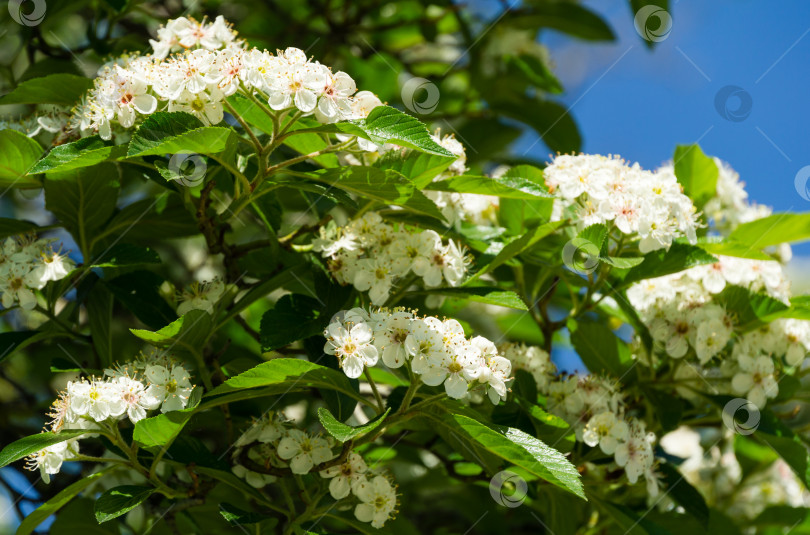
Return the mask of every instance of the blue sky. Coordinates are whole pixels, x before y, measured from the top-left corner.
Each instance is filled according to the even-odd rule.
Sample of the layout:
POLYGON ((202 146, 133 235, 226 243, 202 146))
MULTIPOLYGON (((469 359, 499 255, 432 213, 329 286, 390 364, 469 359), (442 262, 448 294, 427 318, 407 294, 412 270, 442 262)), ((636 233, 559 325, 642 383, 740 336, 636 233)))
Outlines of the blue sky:
MULTIPOLYGON (((585 152, 619 154, 646 167, 655 167, 671 157, 675 145, 699 142, 705 152, 728 161, 739 172, 753 200, 774 206, 776 210, 809 211, 810 203, 797 194, 793 181, 799 169, 810 164, 808 147, 810 120, 810 73, 810 2, 799 0, 772 2, 748 0, 670 1, 671 33, 651 51, 635 31, 627 0, 589 1, 585 3, 609 22, 618 40, 605 44, 580 41, 556 32, 547 32, 541 40, 548 45, 566 92, 561 99, 571 110, 583 133, 585 152), (715 108, 716 93, 728 85, 737 86, 750 97, 750 113, 743 121, 727 121, 715 108)), ((549 151, 538 144, 532 151, 535 156, 544 157, 549 151)), ((733 96, 728 99, 728 110, 737 109, 741 103, 733 96)), ((810 253, 806 245, 799 252, 810 253)), ((525 139, 527 148, 534 139, 525 139)))

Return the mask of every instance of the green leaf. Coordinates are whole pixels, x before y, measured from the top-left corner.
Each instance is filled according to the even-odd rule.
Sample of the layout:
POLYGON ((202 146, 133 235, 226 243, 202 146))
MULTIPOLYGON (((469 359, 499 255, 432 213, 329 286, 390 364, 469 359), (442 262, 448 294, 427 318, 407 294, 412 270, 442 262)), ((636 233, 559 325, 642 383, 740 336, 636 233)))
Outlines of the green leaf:
POLYGON ((25 220, 10 218, 0 218, 0 239, 27 233, 30 232, 38 232, 41 228, 35 223, 25 220))
POLYGON ((126 145, 115 145, 111 142, 102 140, 100 136, 96 135, 54 147, 45 157, 40 160, 29 170, 27 174, 49 173, 66 171, 82 167, 91 166, 107 160, 116 160, 125 156, 127 149, 126 145))
POLYGON ((199 355, 206 340, 211 332, 212 322, 211 316, 208 312, 201 310, 192 310, 168 325, 156 331, 151 331, 139 329, 129 329, 134 335, 155 346, 175 350, 183 349, 194 355, 199 355))
POLYGON ((248 124, 257 128, 267 134, 272 134, 274 130, 274 124, 272 119, 256 104, 246 97, 237 93, 227 98, 228 102, 234 109, 248 124))
POLYGON ((288 294, 283 296, 278 300, 273 308, 265 312, 262 318, 260 327, 262 351, 271 351, 287 345, 293 342, 322 333, 322 322, 318 321, 319 315, 319 303, 317 299, 302 294, 288 294))
POLYGON ((88 433, 88 431, 81 430, 79 431, 63 431, 59 433, 45 432, 25 437, 5 446, 0 453, 0 468, 29 455, 37 452, 42 449, 88 433))
MULTIPOLYGON (((549 221, 554 201, 550 198, 536 198, 529 200, 502 198, 499 204, 498 218, 500 223, 509 230, 510 234, 517 235, 524 233, 527 229, 549 221)), ((546 190, 543 172, 538 168, 528 165, 521 165, 510 168, 503 177, 513 177, 531 181, 540 189, 546 190)))
POLYGON ((114 245, 93 261, 93 267, 118 267, 148 264, 160 264, 161 260, 157 252, 147 247, 143 247, 127 243, 119 243, 114 245))
POLYGON ((790 528, 794 528, 801 522, 805 522, 810 512, 810 508, 804 507, 796 507, 789 505, 771 505, 761 512, 751 523, 755 526, 786 526, 790 528))
POLYGON ((462 299, 466 299, 476 302, 520 310, 528 310, 527 306, 515 292, 501 289, 496 287, 481 286, 459 287, 457 288, 443 288, 427 289, 420 291, 408 292, 412 295, 422 294, 429 295, 442 295, 453 298, 462 299))
POLYGON ((127 153, 127 157, 154 155, 179 154, 189 154, 193 153, 207 155, 214 154, 224 151, 232 140, 233 132, 230 128, 222 127, 205 127, 197 118, 190 114, 182 112, 158 112, 149 116, 140 126, 131 139, 127 153))
MULTIPOLYGON (((494 455, 534 475, 584 499, 584 491, 577 468, 559 452, 539 440, 517 429, 485 424, 462 414, 454 414, 445 410, 437 411, 433 410, 424 413, 430 420, 441 426, 448 432, 463 440, 474 451, 481 450, 494 455)), ((471 460, 477 460, 475 454, 471 460)), ((459 452, 465 454, 463 450, 459 452)))
POLYGON ((754 434, 755 437, 769 446, 787 463, 803 483, 805 487, 810 487, 810 460, 807 447, 799 436, 797 435, 772 413, 770 409, 760 411, 760 422, 754 434))
POLYGON ((133 433, 133 440, 144 448, 159 447, 163 447, 172 442, 188 422, 195 412, 195 408, 189 408, 178 411, 172 411, 147 418, 139 420, 135 425, 133 433))
POLYGON ((698 245, 707 252, 713 255, 721 255, 748 259, 770 261, 775 259, 771 256, 762 252, 757 247, 753 247, 728 238, 724 238, 704 238, 700 239, 698 245))
POLYGON ((720 294, 715 296, 716 301, 737 317, 737 321, 744 329, 761 321, 769 321, 778 317, 784 312, 789 311, 789 307, 780 301, 765 294, 752 292, 743 287, 732 285, 727 285, 720 294))
POLYGON ((444 157, 453 157, 452 153, 433 140, 426 126, 415 118, 394 108, 387 106, 378 106, 372 110, 366 118, 358 120, 321 125, 295 130, 295 135, 317 132, 330 133, 342 133, 356 136, 369 140, 378 145, 389 143, 444 157))
POLYGON ((103 284, 95 283, 89 292, 85 303, 90 331, 94 347, 101 361, 102 366, 111 366, 115 359, 112 346, 112 325, 114 297, 103 284))
POLYGON ((621 257, 601 256, 600 261, 604 262, 610 265, 619 269, 629 269, 635 267, 639 265, 644 261, 644 257, 621 257))
POLYGON ((520 94, 508 96, 490 103, 495 112, 526 124, 533 128, 552 152, 568 153, 580 151, 582 140, 575 122, 566 108, 555 102, 520 94))
POLYGON ((89 256, 88 245, 93 233, 108 221, 114 211, 119 192, 118 169, 110 163, 103 163, 91 168, 85 168, 47 175, 45 182, 45 207, 52 212, 75 238, 85 256, 89 256))
POLYGON ((156 330, 176 320, 177 316, 173 308, 169 306, 157 289, 165 280, 155 273, 150 271, 138 270, 117 277, 104 283, 117 300, 121 303, 141 321, 150 328, 156 330))
POLYGON ((63 489, 25 517, 17 528, 16 535, 27 535, 31 533, 44 521, 50 516, 55 514, 78 494, 109 472, 119 467, 117 466, 110 466, 95 473, 85 476, 63 489))
POLYGON ((591 321, 571 321, 569 325, 571 332, 571 342, 583 362, 591 373, 598 374, 609 374, 618 379, 624 379, 632 365, 632 356, 627 344, 620 339, 604 324, 591 321))
POLYGON ((273 386, 286 391, 301 390, 309 388, 330 389, 338 391, 348 395, 352 398, 365 401, 352 387, 347 377, 343 373, 308 361, 288 358, 278 358, 258 365, 245 372, 229 379, 205 395, 204 399, 208 400, 220 395, 238 392, 242 390, 273 386))
POLYGON ((421 189, 428 185, 434 178, 444 171, 455 161, 456 157, 449 157, 413 151, 409 151, 403 156, 399 151, 389 151, 376 160, 372 166, 381 169, 388 169, 398 172, 413 182, 417 189, 421 189))
POLYGON ((810 213, 797 214, 785 213, 778 213, 740 225, 730 234, 729 239, 746 245, 753 249, 760 249, 777 244, 807 241, 810 237, 810 213))
POLYGON ((328 409, 322 407, 317 410, 318 417, 326 431, 332 436, 341 442, 346 442, 356 437, 369 433, 379 427, 383 422, 391 409, 390 407, 382 414, 377 416, 366 424, 355 427, 350 426, 337 420, 328 409))
MULTIPOLYGON (((367 139, 379 145, 390 143, 418 150, 425 153, 448 157, 453 156, 449 151, 433 140, 426 126, 414 117, 388 106, 378 106, 372 110, 366 118, 354 121, 350 124, 362 131, 367 139)), ((339 128, 350 123, 335 123, 339 128)), ((354 128, 347 128, 347 133, 354 133, 354 128)))
POLYGON ((0 363, 9 357, 28 340, 37 335, 40 331, 30 330, 25 330, 23 331, 16 331, 0 333, 0 363))
POLYGON ((553 447, 563 452, 568 452, 572 450, 576 443, 576 437, 573 428, 561 418, 547 412, 533 402, 523 401, 519 401, 520 406, 524 409, 531 418, 535 427, 537 438, 547 443, 552 444, 553 447))
POLYGON ((539 241, 552 233, 563 225, 563 221, 551 223, 546 223, 531 229, 519 238, 515 239, 504 246, 493 259, 482 266, 465 284, 466 285, 483 275, 492 271, 501 265, 532 247, 539 241))
POLYGON ((569 2, 533 2, 528 13, 521 13, 514 18, 517 27, 530 29, 541 28, 551 28, 581 39, 596 41, 613 41, 615 37, 609 25, 597 14, 581 5, 569 2))
POLYGON ((0 130, 0 188, 6 189, 12 187, 25 188, 40 187, 41 183, 36 178, 26 175, 28 171, 40 157, 43 151, 38 142, 15 130, 0 130))
POLYGON ((713 159, 705 155, 699 146, 695 145, 678 145, 673 157, 675 174, 678 181, 683 187, 685 192, 693 201, 698 210, 702 209, 706 202, 716 195, 716 187, 719 170, 713 159))
POLYGON ((703 497, 698 490, 693 487, 677 469, 668 463, 661 463, 658 468, 657 471, 663 475, 662 481, 666 488, 667 495, 669 495, 702 525, 708 527, 710 516, 710 511, 703 497))
POLYGON ((342 168, 324 169, 305 174, 308 178, 339 188, 366 198, 379 201, 384 203, 402 206, 412 211, 431 216, 443 221, 444 218, 436 205, 404 177, 395 171, 378 169, 373 167, 353 166, 340 167, 342 168))
POLYGON ((699 247, 675 241, 669 250, 659 250, 648 253, 644 258, 643 262, 629 270, 623 280, 624 286, 645 279, 658 277, 682 271, 695 266, 718 262, 717 258, 709 254, 699 247))
POLYGON ((444 180, 430 183, 426 188, 430 190, 464 193, 471 193, 496 196, 504 198, 523 199, 547 198, 551 197, 546 188, 530 180, 517 176, 506 175, 496 178, 481 176, 462 175, 444 180))
MULTIPOLYGON (((268 135, 272 135, 274 131, 274 124, 272 119, 256 104, 249 99, 239 94, 228 97, 228 101, 234 109, 249 125, 254 126, 268 135)), ((309 154, 324 149, 329 144, 317 133, 301 133, 284 138, 283 144, 302 154, 309 154)), ((328 153, 312 158, 324 167, 338 167, 339 163, 336 154, 328 153)), ((303 118, 289 126, 290 131, 302 130, 308 127, 314 127, 319 124, 313 119, 309 118, 303 118)), ((289 124, 281 124, 282 129, 289 124)))
POLYGON ((115 215, 104 228, 104 236, 123 236, 128 241, 137 242, 152 245, 159 239, 168 239, 195 235, 199 233, 199 229, 195 221, 178 196, 165 192, 157 197, 140 200, 128 205, 115 215))
POLYGON ((21 83, 9 93, 0 98, 0 105, 19 104, 53 104, 65 106, 71 106, 80 100, 83 94, 93 87, 93 80, 82 76, 64 73, 58 73, 27 80, 21 83))
POLYGON ((160 447, 168 447, 175 439, 194 414, 203 408, 199 406, 202 395, 202 387, 196 387, 190 395, 186 408, 181 410, 167 412, 139 420, 135 425, 133 432, 133 440, 143 448, 160 447))
POLYGON ((515 67, 516 71, 521 75, 531 84, 544 91, 554 94, 561 94, 564 90, 560 82, 547 64, 547 61, 540 54, 528 53, 520 53, 516 55, 504 55, 503 58, 504 63, 515 67))
POLYGON ((95 502, 94 511, 98 523, 102 523, 118 517, 128 512, 138 506, 157 490, 153 487, 148 487, 129 485, 122 485, 108 490, 101 495, 95 502))
POLYGON ((265 514, 242 510, 231 504, 226 502, 219 503, 219 510, 222 517, 232 526, 239 526, 245 524, 250 524, 257 523, 273 517, 271 517, 265 514))

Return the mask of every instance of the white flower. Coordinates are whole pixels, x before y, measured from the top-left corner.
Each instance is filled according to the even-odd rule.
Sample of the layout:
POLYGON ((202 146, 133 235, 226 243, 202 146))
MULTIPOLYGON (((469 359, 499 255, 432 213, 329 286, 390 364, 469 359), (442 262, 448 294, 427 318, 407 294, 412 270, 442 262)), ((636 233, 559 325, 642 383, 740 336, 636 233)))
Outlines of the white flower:
POLYGON ((286 437, 282 438, 277 447, 278 456, 282 459, 289 461, 291 471, 295 474, 305 474, 309 472, 315 464, 319 464, 331 459, 333 455, 328 443, 325 439, 318 437, 313 437, 300 430, 294 429, 290 429, 286 437))
POLYGON ((695 347, 698 358, 703 365, 721 351, 730 339, 732 332, 728 325, 720 319, 713 319, 706 321, 702 321, 697 327, 695 347))
POLYGON ((372 342, 372 331, 368 324, 362 322, 351 325, 349 330, 338 323, 333 323, 328 326, 325 333, 327 340, 324 349, 325 353, 338 357, 340 365, 346 375, 351 378, 357 378, 362 374, 365 366, 374 366, 378 359, 378 351, 372 342))
POLYGON ((63 461, 72 459, 78 452, 78 442, 74 439, 53 444, 29 456, 27 462, 27 468, 31 471, 39 469, 42 479, 46 484, 50 482, 50 475, 56 474, 60 471, 63 461))
POLYGON ((33 287, 39 289, 43 288, 49 281, 58 281, 65 277, 75 266, 74 262, 67 256, 52 251, 48 252, 43 252, 41 259, 42 263, 37 265, 25 279, 31 282, 33 287))
POLYGON ((307 62, 305 54, 297 49, 289 48, 279 55, 288 61, 280 64, 270 81, 271 85, 268 89, 268 103, 273 110, 283 110, 289 108, 293 105, 302 112, 309 113, 313 111, 317 104, 318 97, 327 85, 327 75, 322 65, 307 62))
MULTIPOLYGON (((108 384, 100 381, 76 381, 68 383, 67 388, 68 394, 70 401, 70 410, 77 415, 82 416, 88 416, 97 422, 102 422, 108 419, 111 415, 111 402, 113 402, 114 394, 108 384)), ((119 403, 113 403, 114 407, 117 411, 119 407, 119 403)), ((120 411, 119 415, 124 411, 120 411)))
POLYGON ((489 386, 488 395, 492 403, 497 405, 500 401, 505 399, 507 394, 507 389, 505 383, 508 380, 511 373, 511 364, 509 360, 499 356, 495 356, 490 359, 479 377, 480 381, 487 382, 489 386))
POLYGON ((180 303, 177 308, 177 315, 182 316, 192 310, 202 310, 213 315, 215 305, 219 300, 225 290, 225 284, 221 281, 216 279, 210 282, 197 283, 197 282, 191 284, 188 289, 183 291, 179 296, 180 303))
POLYGON ((243 478, 250 485, 255 488, 262 488, 271 483, 275 482, 278 479, 273 475, 254 472, 239 464, 235 464, 232 468, 232 472, 238 477, 243 478))
POLYGON ((347 74, 343 72, 338 72, 333 74, 327 70, 325 71, 326 79, 326 84, 317 105, 316 114, 321 122, 331 122, 351 117, 352 113, 352 108, 349 98, 356 90, 356 85, 353 79, 347 74))
POLYGON ((463 255, 454 242, 450 241, 446 247, 441 246, 441 239, 436 235, 433 249, 428 256, 420 256, 414 259, 412 269, 415 274, 423 278, 425 285, 429 287, 438 287, 444 278, 450 286, 456 286, 461 282, 466 272, 466 268, 463 255))
POLYGON ((406 311, 395 311, 374 332, 374 343, 380 353, 384 364, 388 367, 393 369, 401 367, 406 361, 408 357, 408 353, 405 343, 410 332, 410 326, 413 319, 413 314, 406 311))
POLYGON ((583 441, 588 445, 592 447, 599 445, 600 449, 606 454, 610 455, 615 452, 619 444, 628 440, 629 434, 629 428, 626 422, 618 417, 612 411, 605 411, 591 418, 588 422, 583 432, 583 441))
POLYGON ((631 429, 630 434, 626 441, 621 443, 616 447, 615 454, 615 461, 619 466, 624 468, 630 483, 635 484, 640 476, 644 474, 652 465, 654 459, 651 444, 651 437, 646 434, 642 425, 634 425, 631 429))
POLYGON ((170 112, 180 111, 192 114, 196 116, 206 125, 212 125, 220 123, 223 119, 224 115, 222 103, 223 95, 219 89, 215 88, 209 92, 200 92, 195 94, 188 91, 183 92, 174 99, 169 102, 168 108, 170 112))
POLYGON ((367 483, 366 477, 367 465, 359 454, 351 452, 345 461, 341 464, 330 467, 320 472, 321 477, 326 478, 331 478, 329 485, 329 490, 332 497, 337 500, 344 498, 353 490, 357 492, 358 485, 367 483))
POLYGON ((387 299, 394 280, 391 264, 384 259, 378 258, 362 259, 357 262, 357 268, 354 275, 354 286, 360 291, 369 291, 369 296, 373 305, 383 305, 387 299))
POLYGON ((162 365, 149 365, 145 371, 145 375, 150 384, 146 394, 151 398, 161 401, 161 413, 185 409, 188 399, 193 389, 193 385, 190 382, 188 371, 180 365, 171 365, 171 371, 162 365))
POLYGON ((146 80, 132 72, 116 66, 116 91, 112 96, 115 100, 118 121, 125 129, 134 125, 136 117, 136 112, 145 115, 149 115, 157 110, 157 99, 152 95, 148 93, 149 87, 146 80))
POLYGON ((731 385, 734 391, 740 394, 746 394, 749 401, 761 409, 766 405, 768 399, 775 398, 778 394, 778 383, 774 376, 774 363, 770 356, 761 355, 754 358, 742 355, 738 355, 737 359, 741 370, 733 376, 731 385))
POLYGON ((146 388, 142 382, 126 377, 117 377, 112 383, 118 390, 117 394, 120 398, 125 412, 133 424, 146 417, 146 411, 155 410, 160 404, 161 400, 154 396, 154 392, 148 392, 146 388))
MULTIPOLYGON (((31 310, 36 306, 37 302, 36 296, 26 283, 26 279, 30 272, 29 265, 15 263, 4 270, 3 277, 0 281, 0 291, 2 291, 2 303, 5 308, 9 308, 15 305, 15 301, 19 303, 20 307, 26 310, 31 310)), ((27 281, 34 283, 36 279, 31 276, 27 281)))
POLYGON ((443 326, 437 318, 416 319, 411 323, 410 332, 405 341, 405 347, 408 353, 412 358, 412 368, 414 373, 421 374, 427 372, 432 365, 441 365, 447 357, 443 340, 443 326))
POLYGON ((381 529, 386 521, 391 518, 395 510, 397 502, 396 490, 384 476, 376 476, 370 481, 358 486, 355 493, 362 502, 355 507, 355 517, 362 522, 370 522, 374 528, 381 529))

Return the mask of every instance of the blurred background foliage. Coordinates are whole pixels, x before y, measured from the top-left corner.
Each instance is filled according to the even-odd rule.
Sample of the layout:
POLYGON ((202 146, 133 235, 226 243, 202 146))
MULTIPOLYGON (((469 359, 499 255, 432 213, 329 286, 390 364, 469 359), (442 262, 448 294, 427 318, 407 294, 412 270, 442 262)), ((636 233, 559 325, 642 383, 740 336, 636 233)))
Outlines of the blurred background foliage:
MULTIPOLYGON (((22 82, 52 73, 70 73, 91 77, 107 61, 126 52, 141 51, 163 22, 181 16, 206 17, 224 16, 251 45, 271 50, 295 46, 336 70, 346 70, 357 82, 358 88, 372 90, 385 102, 413 114, 435 129, 454 134, 467 148, 468 166, 479 171, 491 171, 497 164, 541 163, 512 153, 509 148, 526 131, 534 132, 552 153, 579 151, 583 134, 558 98, 565 90, 556 77, 552 55, 538 40, 543 32, 561 32, 588 42, 613 41, 615 33, 598 14, 571 0, 512 0, 465 3, 445 1, 316 0, 274 1, 255 0, 142 2, 135 0, 47 0, 45 17, 39 25, 18 25, 7 10, 0 10, 0 95, 7 95, 22 82)), ((53 394, 68 378, 55 372, 95 366, 96 357, 86 354, 89 345, 56 339, 54 344, 32 344, 0 367, 0 424, 4 444, 39 431, 53 394)), ((416 496, 407 485, 421 488, 408 515, 421 515, 419 525, 433 533, 464 532, 480 515, 476 503, 492 505, 486 485, 455 485, 450 491, 437 481, 444 494, 436 497, 430 490, 431 473, 400 488, 400 492, 416 496)), ((5 531, 38 505, 80 476, 78 463, 67 463, 64 476, 47 486, 31 484, 35 478, 12 467, 0 469, 6 502, 0 502, 0 532, 5 531)), ((127 327, 160 327, 166 323, 159 309, 174 313, 159 294, 160 277, 120 276, 120 297, 136 290, 153 299, 155 308, 135 317, 106 301, 115 320, 110 323, 118 357, 127 360, 139 350, 136 338, 126 335, 127 327)), ((43 208, 40 190, 6 190, 0 198, 1 217, 30 219, 45 227, 53 223, 43 208)), ((205 266, 204 243, 190 239, 186 246, 160 249, 166 271, 205 266)), ((44 523, 39 529, 56 533, 76 533, 74 519, 85 517, 92 502, 79 500, 63 510, 56 524, 44 523)), ((156 194, 159 185, 124 179, 121 199, 131 200, 156 194)), ((36 314, 23 319, 0 310, 0 331, 23 331, 35 327, 36 314)), ((19 104, 4 105, 0 96, 0 121, 19 122, 34 113, 33 107, 19 104)), ((509 510, 511 528, 537 529, 537 519, 528 509, 509 510)), ((549 519, 565 524, 560 510, 575 517, 582 505, 571 498, 567 504, 549 502, 549 519)), ((493 514, 476 525, 475 532, 501 532, 501 519, 493 514)), ((37 138, 44 148, 71 138, 66 131, 55 135, 43 131, 37 138)), ((233 348, 256 344, 242 332, 233 331, 233 348)), ((629 0, 626 14, 631 20, 636 11, 651 1, 629 0)), ((461 459, 455 451, 437 452, 451 464, 461 459)), ((472 474, 463 473, 465 463, 455 463, 459 483, 472 474)), ((158 206, 164 224, 175 207, 158 206)), ((174 230, 180 235, 189 222, 181 217, 174 230)), ((229 355, 235 372, 241 371, 238 356, 229 355)), ((52 88, 68 97, 73 87, 52 88)), ((169 279, 190 280, 188 271, 169 279)), ((70 247, 69 235, 54 234, 70 247)), ((223 422, 207 422, 210 432, 223 422)), ((147 243, 153 229, 140 237, 147 243)), ((197 233, 192 221, 187 235, 197 233)), ((666 8, 666 0, 656 0, 655 4, 666 8)), ((22 2, 23 11, 36 3, 22 2)), ((94 527, 99 533, 105 532, 106 525, 94 527)))

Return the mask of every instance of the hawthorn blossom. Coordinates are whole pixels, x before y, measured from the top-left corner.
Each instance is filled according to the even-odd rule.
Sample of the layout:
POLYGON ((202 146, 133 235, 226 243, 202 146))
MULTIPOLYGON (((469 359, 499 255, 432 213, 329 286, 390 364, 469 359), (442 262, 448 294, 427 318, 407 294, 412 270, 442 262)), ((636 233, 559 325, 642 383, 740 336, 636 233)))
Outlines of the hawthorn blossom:
POLYGON ((287 434, 279 443, 277 449, 279 458, 289 461, 291 471, 295 474, 306 474, 312 469, 314 465, 322 463, 332 458, 333 454, 326 440, 322 438, 311 436, 304 432, 296 429, 289 429, 287 434))

